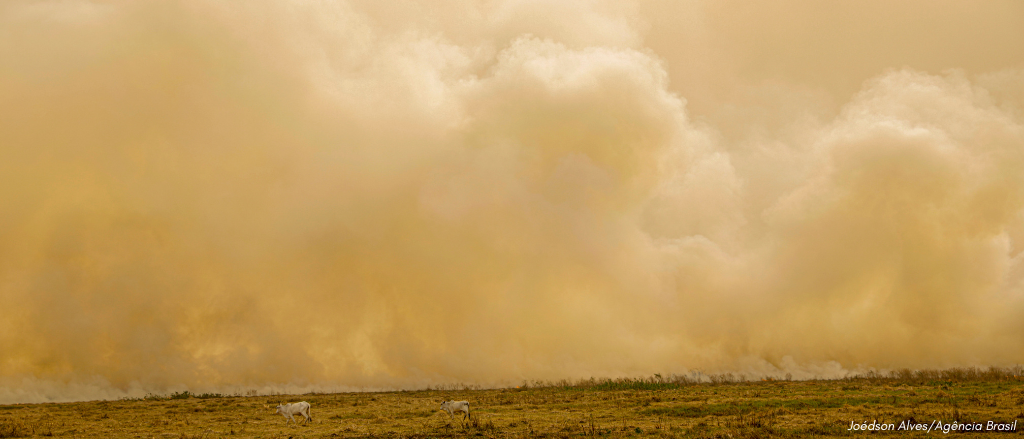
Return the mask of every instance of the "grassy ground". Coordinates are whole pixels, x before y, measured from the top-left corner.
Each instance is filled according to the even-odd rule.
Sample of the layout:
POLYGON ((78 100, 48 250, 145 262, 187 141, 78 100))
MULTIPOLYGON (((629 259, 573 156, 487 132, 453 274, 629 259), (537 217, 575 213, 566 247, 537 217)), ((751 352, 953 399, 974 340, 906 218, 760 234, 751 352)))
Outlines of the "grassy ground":
MULTIPOLYGON (((618 380, 491 390, 438 390, 402 392, 233 397, 181 394, 137 400, 0 406, 0 437, 135 438, 208 438, 461 437, 473 436, 501 438, 598 436, 603 437, 703 437, 738 438, 860 436, 948 436, 940 431, 909 433, 905 431, 870 433, 848 431, 851 421, 899 424, 908 420, 917 423, 1012 422, 1019 421, 1012 437, 1024 434, 1024 382, 1012 375, 989 379, 935 379, 890 375, 831 381, 776 381, 697 383, 657 380, 618 380), (287 424, 273 409, 280 401, 310 401, 314 423, 302 425, 287 424), (437 408, 443 399, 469 400, 473 408, 473 421, 451 420, 437 408)), ((959 437, 970 437, 974 434, 949 432, 959 437)))

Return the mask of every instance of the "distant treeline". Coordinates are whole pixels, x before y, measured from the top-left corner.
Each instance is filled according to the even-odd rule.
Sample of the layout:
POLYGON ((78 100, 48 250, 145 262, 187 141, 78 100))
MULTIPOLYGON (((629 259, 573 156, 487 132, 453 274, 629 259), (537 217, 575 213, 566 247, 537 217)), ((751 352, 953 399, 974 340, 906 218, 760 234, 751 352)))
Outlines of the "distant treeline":
MULTIPOLYGON (((792 381, 791 375, 779 376, 750 376, 743 374, 726 373, 722 374, 707 374, 700 372, 692 372, 685 375, 671 375, 665 376, 658 374, 649 377, 629 378, 594 378, 575 380, 541 381, 528 381, 512 388, 519 390, 557 388, 568 390, 590 390, 599 391, 632 390, 642 391, 676 389, 683 387, 699 385, 721 385, 742 383, 792 381)), ((944 384, 958 382, 1001 381, 1024 381, 1024 366, 1005 368, 995 367, 981 368, 975 367, 919 370, 903 369, 880 371, 870 371, 838 378, 815 378, 803 381, 830 381, 883 383, 923 385, 944 384)), ((126 400, 150 400, 200 398, 199 399, 247 396, 258 396, 254 389, 244 395, 240 394, 231 395, 215 393, 196 394, 186 390, 166 395, 149 394, 141 398, 122 398, 126 400)), ((425 391, 462 391, 483 390, 482 386, 459 384, 428 386, 425 391)), ((306 395, 322 394, 320 392, 311 392, 306 395)))
POLYGON ((1001 381, 1020 380, 1024 379, 1024 367, 1018 366, 1006 368, 993 367, 983 368, 974 367, 964 368, 954 368, 937 370, 931 369, 920 370, 900 369, 882 372, 871 371, 843 379, 850 380, 863 380, 875 382, 886 381, 899 382, 911 384, 926 384, 932 382, 958 382, 981 381, 1001 381))
MULTIPOLYGON (((555 387, 569 389, 596 390, 649 390, 670 389, 698 385, 713 385, 756 382, 792 381, 790 373, 780 377, 772 376, 760 376, 754 377, 741 374, 706 374, 695 372, 685 375, 674 375, 664 376, 657 374, 650 377, 630 378, 594 378, 578 380, 542 381, 529 382, 517 387, 519 389, 555 387)), ((913 384, 917 385, 980 381, 1013 381, 1024 380, 1024 367, 1017 366, 1006 368, 995 367, 981 368, 976 367, 920 370, 902 369, 883 371, 870 371, 838 378, 826 379, 816 378, 805 381, 830 381, 869 382, 874 383, 885 382, 913 384)))
POLYGON ((202 399, 221 398, 235 396, 243 396, 241 395, 227 395, 219 393, 193 393, 187 390, 179 392, 175 392, 168 395, 160 395, 151 393, 147 394, 143 397, 138 398, 134 397, 128 397, 120 398, 120 400, 130 401, 153 400, 180 399, 184 399, 195 398, 202 399))

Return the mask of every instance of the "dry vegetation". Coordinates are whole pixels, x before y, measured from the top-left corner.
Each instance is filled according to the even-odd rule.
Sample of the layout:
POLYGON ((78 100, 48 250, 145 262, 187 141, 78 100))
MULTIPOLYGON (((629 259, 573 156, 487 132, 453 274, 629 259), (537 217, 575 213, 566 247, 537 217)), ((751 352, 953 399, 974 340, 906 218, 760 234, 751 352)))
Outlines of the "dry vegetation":
MULTIPOLYGON (((684 377, 547 383, 535 383, 518 388, 489 390, 449 389, 402 392, 252 396, 193 395, 188 392, 133 400, 0 406, 0 437, 220 438, 241 437, 274 438, 369 437, 564 437, 587 436, 616 437, 799 437, 846 436, 851 421, 914 422, 1024 421, 1024 384, 1019 369, 956 369, 941 371, 901 371, 825 381, 748 381, 728 375, 711 377, 700 383, 684 377), (312 404, 313 424, 286 424, 283 417, 273 412, 277 402, 305 400, 312 404), (473 420, 466 423, 451 420, 437 408, 442 399, 467 399, 473 406, 473 420)), ((909 436, 904 432, 882 433, 891 436, 909 436)), ((1019 424, 1014 436, 1023 434, 1024 426, 1019 424)), ((915 436, 944 435, 935 431, 915 436)))

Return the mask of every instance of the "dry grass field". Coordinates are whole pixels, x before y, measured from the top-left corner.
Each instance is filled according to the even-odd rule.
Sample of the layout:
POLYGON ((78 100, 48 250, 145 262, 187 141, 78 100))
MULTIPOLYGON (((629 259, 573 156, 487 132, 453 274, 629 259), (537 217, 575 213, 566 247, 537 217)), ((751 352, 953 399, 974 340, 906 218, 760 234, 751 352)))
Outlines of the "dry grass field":
POLYGON ((411 437, 483 437, 494 438, 595 436, 604 437, 670 437, 723 438, 812 437, 886 435, 891 437, 949 435, 968 438, 976 434, 960 432, 849 432, 851 421, 899 424, 904 421, 924 424, 955 423, 1019 422, 1011 436, 1024 435, 1024 384, 1013 370, 960 369, 943 371, 897 373, 824 381, 745 381, 726 376, 715 377, 714 382, 696 383, 683 379, 594 380, 572 383, 537 383, 519 388, 486 390, 433 390, 400 392, 251 396, 192 395, 187 393, 133 400, 0 406, 0 437, 127 438, 300 438, 411 437), (314 423, 291 425, 273 410, 280 401, 310 401, 314 423), (473 406, 473 419, 467 423, 451 419, 437 408, 443 399, 467 399, 473 406))

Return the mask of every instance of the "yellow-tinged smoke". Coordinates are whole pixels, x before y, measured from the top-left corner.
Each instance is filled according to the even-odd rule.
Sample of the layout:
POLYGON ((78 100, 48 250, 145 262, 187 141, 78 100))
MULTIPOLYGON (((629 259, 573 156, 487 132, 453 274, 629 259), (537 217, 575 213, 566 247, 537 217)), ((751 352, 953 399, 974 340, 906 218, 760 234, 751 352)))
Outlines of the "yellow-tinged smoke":
POLYGON ((1024 362, 1024 6, 1018 2, 887 2, 827 3, 450 1, 446 2, 122 2, 5 1, 0 13, 0 402, 111 398, 187 388, 194 391, 407 388, 444 383, 499 385, 531 380, 707 371, 830 377, 865 368, 1007 365, 1024 362))

